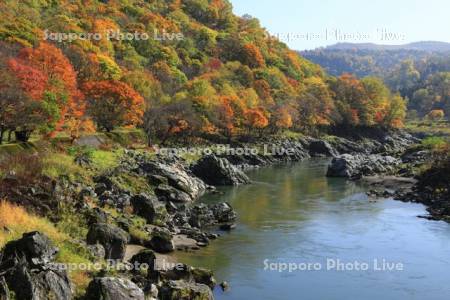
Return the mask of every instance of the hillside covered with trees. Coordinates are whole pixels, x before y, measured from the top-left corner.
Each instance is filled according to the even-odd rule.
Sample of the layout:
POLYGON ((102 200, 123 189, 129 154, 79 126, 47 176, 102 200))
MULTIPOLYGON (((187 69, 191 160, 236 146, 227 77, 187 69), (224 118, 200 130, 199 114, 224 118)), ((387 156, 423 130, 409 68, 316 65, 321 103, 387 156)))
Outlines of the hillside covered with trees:
POLYGON ((247 16, 242 18, 233 14, 231 4, 225 0, 173 0, 169 1, 119 0, 102 1, 90 0, 67 1, 33 0, 5 0, 0 5, 0 66, 1 70, 0 101, 0 140, 4 140, 14 132, 19 140, 26 141, 32 133, 41 133, 47 137, 64 130, 75 140, 83 131, 105 130, 109 131, 120 126, 143 126, 151 138, 163 141, 175 137, 207 137, 216 136, 228 138, 238 135, 252 135, 265 133, 276 133, 283 130, 307 131, 318 126, 357 125, 401 126, 405 112, 403 100, 386 89, 382 82, 373 78, 360 80, 347 75, 337 78, 327 76, 320 67, 306 60, 277 40, 268 38, 258 20, 247 16), (124 38, 121 33, 132 34, 135 38, 124 38))
POLYGON ((429 116, 433 118, 450 114, 450 50, 448 44, 442 43, 430 43, 418 43, 402 46, 389 46, 366 44, 339 44, 322 49, 307 51, 301 53, 304 57, 320 65, 330 74, 336 76, 346 73, 353 74, 359 78, 374 76, 382 78, 394 93, 400 93, 402 97, 408 99, 408 106, 411 118, 429 116))

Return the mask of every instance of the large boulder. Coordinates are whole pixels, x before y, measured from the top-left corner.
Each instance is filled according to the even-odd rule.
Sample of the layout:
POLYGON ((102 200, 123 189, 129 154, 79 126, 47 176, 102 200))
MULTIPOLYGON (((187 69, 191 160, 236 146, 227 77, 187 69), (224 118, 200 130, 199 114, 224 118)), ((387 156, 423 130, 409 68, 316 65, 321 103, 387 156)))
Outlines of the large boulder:
POLYGON ((92 245, 101 244, 105 250, 105 259, 117 259, 122 260, 125 254, 126 246, 129 240, 129 235, 123 230, 115 226, 109 224, 103 223, 98 223, 92 225, 89 230, 87 237, 87 244, 92 245))
POLYGON ((99 277, 91 281, 87 289, 85 297, 86 300, 144 300, 145 298, 144 293, 136 284, 131 281, 127 279, 118 278, 112 277, 99 277))
POLYGON ((164 223, 167 219, 168 215, 165 205, 161 202, 155 197, 144 194, 139 194, 141 195, 136 195, 131 198, 131 203, 133 207, 134 213, 144 218, 148 223, 153 224, 160 224, 164 223))
POLYGON ((234 222, 236 219, 236 213, 230 204, 223 202, 211 205, 210 208, 212 210, 214 217, 218 223, 227 223, 234 222))
POLYGON ((207 183, 207 184, 219 186, 228 185, 233 185, 246 184, 250 183, 250 179, 243 172, 232 165, 228 160, 223 158, 219 158, 214 155, 207 155, 202 158, 195 164, 191 168, 193 173, 207 183))
POLYGON ((160 288, 159 292, 159 296, 161 300, 188 300, 192 299, 201 300, 213 300, 213 295, 211 289, 207 285, 189 282, 178 280, 172 280, 167 282, 160 288))
POLYGON ((402 161, 390 156, 372 155, 355 155, 345 154, 335 158, 334 158, 328 167, 327 176, 330 177, 341 177, 353 179, 361 178, 363 176, 370 176, 380 174, 386 174, 393 173, 396 168, 402 161))
POLYGON ((0 290, 4 290, 0 294, 10 289, 15 295, 16 299, 31 300, 43 300, 50 299, 61 300, 72 299, 72 293, 70 281, 65 270, 53 263, 58 250, 46 236, 38 232, 25 233, 21 239, 10 242, 4 247, 2 256, 0 262, 0 272, 5 278, 0 284, 0 290))
POLYGON ((175 247, 172 234, 168 229, 160 227, 155 227, 151 233, 152 237, 148 244, 151 248, 157 252, 162 253, 166 253, 175 251, 175 247))
POLYGON ((167 178, 168 185, 189 195, 190 200, 195 200, 200 196, 206 191, 207 187, 203 181, 196 177, 191 174, 182 164, 178 163, 167 163, 156 161, 146 161, 140 164, 140 168, 147 176, 151 178, 155 178, 154 175, 157 175, 161 177, 167 178))
MULTIPOLYGON (((146 278, 154 283, 159 282, 160 278, 160 274, 157 268, 157 260, 155 252, 149 249, 144 249, 132 256, 132 257, 129 261, 134 267, 132 272, 137 275, 142 275, 142 272, 146 272, 146 278)), ((147 293, 148 287, 147 280, 144 280, 142 285, 147 293), (147 288, 144 287, 147 286, 147 288)), ((150 289, 151 291, 151 286, 150 289)))

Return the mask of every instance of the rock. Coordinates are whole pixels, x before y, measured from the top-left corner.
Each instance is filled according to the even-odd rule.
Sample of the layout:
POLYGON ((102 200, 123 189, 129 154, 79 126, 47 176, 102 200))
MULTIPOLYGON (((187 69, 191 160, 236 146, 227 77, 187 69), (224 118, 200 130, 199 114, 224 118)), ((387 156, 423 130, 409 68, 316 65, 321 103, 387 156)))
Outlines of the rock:
POLYGON ((357 143, 341 137, 334 136, 330 143, 332 146, 338 153, 343 154, 370 154, 371 152, 370 148, 365 147, 363 143, 357 143))
POLYGON ((223 291, 225 291, 229 290, 230 287, 229 286, 228 282, 224 281, 220 283, 220 286, 223 291))
POLYGON ((187 194, 187 193, 168 185, 162 184, 155 188, 155 193, 160 201, 170 201, 183 203, 190 202, 194 199, 187 194))
POLYGON ((134 213, 144 218, 148 223, 153 224, 163 224, 166 222, 168 215, 165 205, 159 201, 156 197, 143 194, 142 194, 131 197, 131 204, 133 207, 134 213))
POLYGON ((219 227, 219 229, 225 231, 229 231, 236 228, 236 224, 234 223, 224 223, 226 224, 221 224, 219 227))
POLYGON ((213 290, 216 284, 216 281, 214 277, 213 272, 207 269, 199 268, 192 268, 191 271, 192 274, 195 282, 197 283, 204 284, 208 286, 213 290))
POLYGON ((0 300, 9 300, 10 298, 9 296, 10 292, 7 285, 6 281, 4 277, 0 277, 0 300))
POLYGON ((196 228, 200 228, 212 225, 216 223, 216 221, 213 212, 207 205, 203 204, 198 204, 190 208, 189 213, 190 211, 189 225, 196 228))
POLYGON ((140 168, 144 174, 146 174, 148 177, 156 175, 166 178, 169 186, 181 191, 188 195, 191 201, 198 198, 200 196, 206 191, 207 187, 204 182, 194 176, 182 165, 178 163, 174 163, 153 161, 145 161, 140 163, 140 168))
POLYGON ((97 207, 87 211, 86 216, 88 224, 91 225, 97 223, 107 223, 108 221, 108 213, 101 209, 97 207))
POLYGON ((151 284, 148 293, 150 297, 150 299, 148 300, 156 299, 154 300, 159 299, 158 296, 159 292, 157 286, 155 284, 151 284))
POLYGON ((330 177, 341 177, 353 179, 360 178, 363 176, 370 176, 380 174, 392 173, 400 163, 400 160, 390 156, 372 155, 355 155, 345 154, 334 158, 328 167, 327 176, 330 177))
POLYGON ((200 178, 208 184, 213 185, 219 186, 224 185, 233 185, 246 184, 250 183, 250 179, 240 170, 235 167, 227 160, 223 158, 219 158, 214 155, 207 155, 202 158, 191 168, 194 174, 200 178))
POLYGON ((106 255, 106 252, 104 247, 100 244, 97 244, 93 245, 87 245, 87 249, 91 255, 97 259, 104 259, 106 255))
POLYGON ((159 295, 161 300, 187 300, 191 299, 202 300, 213 300, 213 295, 211 289, 207 285, 188 282, 183 281, 179 280, 175 281, 172 280, 167 282, 161 287, 159 291, 159 295))
POLYGON ((214 217, 217 221, 219 223, 227 223, 234 222, 236 219, 236 213, 233 209, 230 204, 226 203, 220 203, 212 205, 210 207, 211 211, 212 210, 214 217))
POLYGON ((309 152, 311 156, 316 157, 335 157, 339 155, 339 154, 327 141, 319 140, 313 140, 309 145, 309 152))
POLYGON ((132 257, 129 262, 134 265, 135 263, 142 264, 146 264, 148 267, 148 271, 154 271, 155 269, 156 256, 154 252, 152 250, 148 249, 144 249, 139 252, 132 257))
POLYGON ((176 249, 175 248, 173 240, 173 236, 168 229, 167 229, 160 227, 155 227, 153 230, 151 239, 149 242, 149 246, 154 250, 160 253, 165 253, 172 252, 176 249))
POLYGON ((92 164, 92 160, 90 156, 86 154, 79 154, 74 158, 74 162, 78 165, 86 168, 91 166, 92 164))
POLYGON ((56 267, 53 262, 58 250, 45 235, 38 232, 25 233, 21 239, 10 242, 4 247, 2 256, 0 262, 0 272, 6 278, 7 287, 1 282, 2 289, 8 288, 15 293, 15 299, 25 299, 42 300, 49 299, 64 300, 72 298, 72 294, 71 285, 65 270, 56 267))
POLYGON ((85 297, 86 300, 131 300, 129 299, 144 300, 145 298, 144 293, 136 284, 131 281, 127 279, 118 278, 112 277, 99 277, 90 282, 85 297))
POLYGON ((156 186, 160 185, 161 184, 167 184, 168 186, 168 179, 165 177, 157 175, 150 175, 148 178, 148 182, 153 185, 156 186))
POLYGON ((126 246, 129 240, 128 234, 123 230, 115 226, 103 223, 98 223, 92 225, 89 230, 87 237, 87 243, 90 245, 94 245, 98 243, 102 245, 105 249, 105 259, 123 259, 125 254, 126 246))

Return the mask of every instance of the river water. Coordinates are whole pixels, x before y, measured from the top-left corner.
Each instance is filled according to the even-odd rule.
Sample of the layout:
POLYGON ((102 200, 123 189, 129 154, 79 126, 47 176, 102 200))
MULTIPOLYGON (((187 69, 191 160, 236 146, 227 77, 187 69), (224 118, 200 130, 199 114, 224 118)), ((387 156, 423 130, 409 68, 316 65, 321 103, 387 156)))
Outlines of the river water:
POLYGON ((193 253, 177 253, 177 259, 185 263, 214 270, 219 283, 225 279, 230 285, 230 290, 225 292, 218 288, 214 291, 216 299, 232 300, 237 299, 384 299, 450 299, 450 224, 425 220, 416 217, 427 212, 422 205, 386 200, 373 201, 367 198, 364 187, 345 180, 325 177, 327 160, 309 160, 294 165, 269 167, 249 172, 249 176, 255 183, 251 185, 221 189, 222 194, 207 195, 200 200, 206 203, 228 201, 239 215, 237 228, 229 233, 222 233, 221 237, 205 248, 193 253), (291 264, 291 270, 281 271, 285 264, 291 264))

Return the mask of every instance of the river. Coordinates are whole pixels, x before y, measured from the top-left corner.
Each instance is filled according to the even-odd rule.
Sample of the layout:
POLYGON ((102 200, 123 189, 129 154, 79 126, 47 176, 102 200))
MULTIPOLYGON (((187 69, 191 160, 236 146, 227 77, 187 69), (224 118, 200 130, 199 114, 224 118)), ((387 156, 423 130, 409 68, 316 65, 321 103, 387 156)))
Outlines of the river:
POLYGON ((228 201, 238 213, 237 228, 213 241, 208 247, 192 253, 176 253, 177 259, 185 263, 214 270, 218 282, 225 280, 230 284, 230 290, 225 292, 217 287, 214 292, 216 299, 232 300, 237 299, 384 299, 450 299, 450 225, 443 222, 430 221, 416 217, 426 213, 423 205, 386 200, 371 201, 364 193, 365 187, 345 180, 325 177, 327 160, 310 160, 287 166, 275 166, 247 172, 255 184, 219 190, 223 193, 207 195, 200 200, 206 203, 228 201), (281 271, 285 264, 291 264, 291 270, 281 271))

